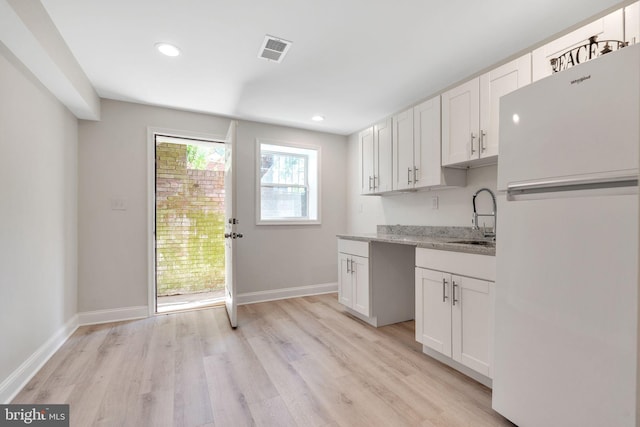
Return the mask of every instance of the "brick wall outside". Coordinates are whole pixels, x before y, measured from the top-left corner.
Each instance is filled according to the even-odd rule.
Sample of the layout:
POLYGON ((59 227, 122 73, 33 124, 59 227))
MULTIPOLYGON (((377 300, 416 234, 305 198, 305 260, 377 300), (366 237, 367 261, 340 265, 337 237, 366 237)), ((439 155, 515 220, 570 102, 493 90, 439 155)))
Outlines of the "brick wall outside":
POLYGON ((209 165, 207 170, 197 170, 187 169, 187 145, 163 143, 156 146, 156 253, 157 295, 161 296, 208 291, 224 287, 224 165, 209 165))

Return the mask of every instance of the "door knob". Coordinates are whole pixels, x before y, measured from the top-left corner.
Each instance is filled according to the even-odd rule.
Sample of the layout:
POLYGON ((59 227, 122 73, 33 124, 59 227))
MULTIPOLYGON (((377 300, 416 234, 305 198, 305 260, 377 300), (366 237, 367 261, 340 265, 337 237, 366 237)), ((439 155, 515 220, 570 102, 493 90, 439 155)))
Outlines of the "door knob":
POLYGON ((233 236, 229 233, 225 233, 224 236, 224 238, 229 238, 233 236))

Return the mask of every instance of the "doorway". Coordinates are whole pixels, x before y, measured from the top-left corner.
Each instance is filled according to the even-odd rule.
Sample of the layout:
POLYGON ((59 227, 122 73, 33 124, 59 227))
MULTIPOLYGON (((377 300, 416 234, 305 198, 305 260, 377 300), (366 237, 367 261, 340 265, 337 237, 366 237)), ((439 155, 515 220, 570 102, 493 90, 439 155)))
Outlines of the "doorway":
POLYGON ((199 139, 155 134, 155 237, 154 241, 155 261, 155 301, 156 313, 203 308, 225 303, 225 143, 199 139))

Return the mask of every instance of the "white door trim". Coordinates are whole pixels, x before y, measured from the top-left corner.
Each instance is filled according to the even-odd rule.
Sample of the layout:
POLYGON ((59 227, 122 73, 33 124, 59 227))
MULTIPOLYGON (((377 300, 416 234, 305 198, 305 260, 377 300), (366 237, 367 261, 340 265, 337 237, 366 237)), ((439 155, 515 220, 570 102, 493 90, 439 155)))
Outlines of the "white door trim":
POLYGON ((226 135, 220 135, 183 130, 155 127, 147 127, 147 248, 148 270, 148 306, 149 316, 156 315, 156 309, 155 246, 154 232, 155 228, 155 135, 159 134, 168 136, 199 139, 218 143, 222 143, 226 140, 226 135))

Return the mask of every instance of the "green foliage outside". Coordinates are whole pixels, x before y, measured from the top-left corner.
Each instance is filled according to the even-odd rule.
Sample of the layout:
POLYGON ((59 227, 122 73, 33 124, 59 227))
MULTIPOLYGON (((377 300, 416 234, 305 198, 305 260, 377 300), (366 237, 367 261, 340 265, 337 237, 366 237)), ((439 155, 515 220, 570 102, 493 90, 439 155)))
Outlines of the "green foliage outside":
POLYGON ((202 170, 206 169, 207 163, 208 162, 207 158, 210 150, 196 145, 187 145, 187 168, 189 169, 202 170))

